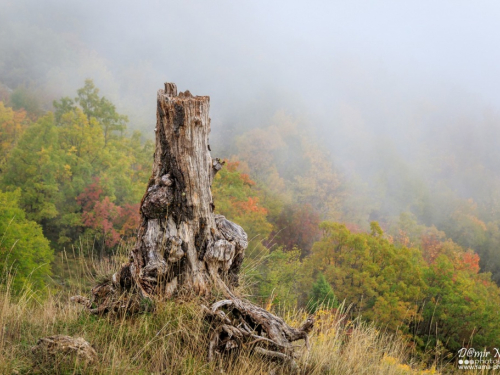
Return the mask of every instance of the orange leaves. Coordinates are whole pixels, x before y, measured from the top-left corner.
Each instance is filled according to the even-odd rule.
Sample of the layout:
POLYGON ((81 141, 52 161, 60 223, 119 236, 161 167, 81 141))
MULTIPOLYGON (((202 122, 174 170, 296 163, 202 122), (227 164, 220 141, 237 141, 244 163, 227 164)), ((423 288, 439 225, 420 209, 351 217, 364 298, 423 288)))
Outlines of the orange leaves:
POLYGON ((465 270, 471 272, 475 274, 479 273, 480 268, 479 263, 480 259, 479 255, 471 251, 470 251, 463 253, 456 261, 456 269, 461 270, 465 270))
MULTIPOLYGON (((13 133, 22 129, 26 125, 27 117, 26 111, 22 109, 16 111, 9 107, 5 107, 4 103, 0 101, 0 126, 2 129, 2 131, 13 133)), ((19 137, 22 134, 18 134, 19 137)))
POLYGON ((240 176, 243 181, 244 184, 251 186, 255 185, 255 182, 252 180, 250 178, 248 174, 241 174, 240 176))
POLYGON ((256 184, 255 183, 250 177, 247 173, 241 173, 241 169, 240 162, 238 161, 229 161, 225 158, 225 168, 230 172, 239 172, 239 179, 245 184, 249 186, 253 186, 256 184))
POLYGON ((238 161, 226 161, 225 167, 215 176, 212 186, 212 192, 216 208, 216 212, 239 224, 244 228, 250 238, 266 238, 273 228, 267 220, 268 210, 263 203, 265 197, 261 190, 257 188, 255 182, 251 180, 247 173, 243 173, 245 167, 238 161))
POLYGON ((248 197, 246 201, 233 201, 233 203, 234 207, 238 210, 239 214, 243 214, 252 212, 254 213, 258 213, 263 215, 267 215, 267 209, 263 207, 259 206, 259 198, 257 197, 248 197))
POLYGON ((478 274, 480 270, 479 261, 480 263, 480 258, 478 254, 471 250, 465 251, 458 245, 450 240, 447 240, 443 242, 438 239, 435 235, 430 234, 421 236, 421 242, 422 254, 425 261, 430 265, 434 264, 438 256, 442 254, 446 255, 453 265, 456 272, 461 271, 466 271, 474 274, 478 274))
POLYGON ((237 171, 240 164, 240 162, 238 161, 229 161, 226 159, 224 160, 226 164, 225 165, 226 169, 230 172, 234 172, 237 171))
POLYGON ((466 271, 474 274, 478 274, 480 270, 479 261, 480 263, 480 258, 478 254, 471 250, 465 251, 458 245, 450 240, 442 242, 436 235, 431 234, 429 235, 422 235, 421 240, 422 255, 425 261, 430 265, 434 264, 438 256, 442 254, 446 255, 453 265, 456 272, 461 271, 466 271))
POLYGON ((132 238, 135 236, 140 223, 140 213, 139 215, 140 203, 134 204, 126 204, 121 208, 121 212, 119 216, 116 221, 116 223, 120 229, 119 231, 120 235, 124 238, 132 238))

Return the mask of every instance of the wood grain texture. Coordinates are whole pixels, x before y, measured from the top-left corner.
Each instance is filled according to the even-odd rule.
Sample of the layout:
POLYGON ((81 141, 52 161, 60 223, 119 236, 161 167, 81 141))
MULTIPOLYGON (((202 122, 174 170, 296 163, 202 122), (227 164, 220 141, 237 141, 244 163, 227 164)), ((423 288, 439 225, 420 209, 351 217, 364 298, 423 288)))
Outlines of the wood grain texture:
POLYGON ((165 83, 165 90, 158 90, 157 98, 156 144, 153 165, 153 172, 141 203, 141 223, 136 244, 131 253, 130 274, 143 295, 148 296, 166 292, 171 295, 182 289, 189 290, 197 294, 206 294, 210 289, 211 279, 218 277, 233 285, 237 284, 239 271, 248 242, 246 234, 242 228, 220 215, 214 215, 211 186, 214 177, 224 164, 218 159, 212 159, 209 148, 210 121, 209 114, 209 96, 194 96, 188 91, 178 94, 175 84, 165 83))

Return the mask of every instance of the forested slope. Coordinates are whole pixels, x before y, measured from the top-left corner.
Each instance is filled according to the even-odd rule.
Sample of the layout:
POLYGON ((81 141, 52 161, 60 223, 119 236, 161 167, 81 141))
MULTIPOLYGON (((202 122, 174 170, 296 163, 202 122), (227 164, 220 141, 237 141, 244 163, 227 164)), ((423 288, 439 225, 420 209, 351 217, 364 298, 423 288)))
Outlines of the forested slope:
MULTIPOLYGON (((463 345, 498 346, 500 320, 497 311, 500 300, 500 290, 491 275, 481 271, 481 256, 486 251, 494 257, 496 224, 480 220, 476 203, 466 199, 441 228, 426 225, 409 211, 394 217, 384 216, 381 222, 367 221, 365 199, 356 188, 356 182, 336 167, 330 155, 288 115, 279 112, 268 127, 251 131, 235 140, 235 148, 224 169, 216 176, 212 187, 216 211, 237 222, 247 231, 250 241, 244 265, 245 283, 253 299, 272 309, 304 308, 313 312, 322 302, 335 309, 342 301, 351 306, 349 313, 352 318, 359 316, 390 332, 398 333, 411 342, 417 352, 423 353, 430 348, 443 347, 452 354, 463 345)), ((23 108, 12 108, 12 98, 7 94, 0 104, 2 213, 0 225, 3 276, 15 275, 14 290, 21 290, 28 281, 41 291, 58 287, 48 279, 52 257, 76 248, 86 256, 108 257, 134 237, 137 226, 139 202, 150 173, 154 145, 138 132, 130 134, 127 129, 127 118, 117 113, 114 105, 99 93, 92 81, 87 80, 74 98, 63 98, 54 102, 54 112, 31 112, 23 108)), ((496 267, 493 258, 488 258, 489 267, 496 267)))

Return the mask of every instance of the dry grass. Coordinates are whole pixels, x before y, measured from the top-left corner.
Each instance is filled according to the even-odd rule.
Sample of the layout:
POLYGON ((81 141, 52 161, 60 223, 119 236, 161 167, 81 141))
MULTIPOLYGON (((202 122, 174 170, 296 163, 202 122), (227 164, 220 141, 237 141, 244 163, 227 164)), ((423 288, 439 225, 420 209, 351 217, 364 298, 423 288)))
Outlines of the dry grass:
MULTIPOLYGON (((0 292, 0 374, 207 374, 221 373, 228 374, 251 374, 288 373, 277 364, 271 364, 247 351, 209 363, 206 358, 208 345, 207 341, 209 328, 199 307, 201 300, 158 302, 154 311, 131 317, 116 318, 96 317, 87 313, 79 306, 69 302, 69 295, 88 292, 88 280, 79 284, 75 282, 57 292, 46 293, 42 299, 27 289, 17 295, 12 295, 9 286, 3 286, 0 292), (84 338, 92 344, 99 356, 99 362, 88 365, 81 363, 36 363, 30 350, 40 337, 61 334, 84 338)), ((379 331, 373 326, 357 321, 345 321, 343 308, 336 311, 318 311, 317 323, 311 338, 311 347, 308 351, 301 341, 297 350, 300 355, 298 362, 304 374, 428 374, 437 373, 434 369, 422 370, 417 363, 411 362, 406 343, 402 340, 379 331)), ((306 315, 302 310, 281 313, 291 325, 298 325, 306 315)), ((96 277, 95 267, 102 273, 112 268, 105 264, 95 264, 94 270, 87 273, 96 277)), ((79 259, 65 262, 65 266, 75 268, 77 263, 89 269, 87 264, 79 259)), ((75 275, 84 272, 72 270, 75 275)))

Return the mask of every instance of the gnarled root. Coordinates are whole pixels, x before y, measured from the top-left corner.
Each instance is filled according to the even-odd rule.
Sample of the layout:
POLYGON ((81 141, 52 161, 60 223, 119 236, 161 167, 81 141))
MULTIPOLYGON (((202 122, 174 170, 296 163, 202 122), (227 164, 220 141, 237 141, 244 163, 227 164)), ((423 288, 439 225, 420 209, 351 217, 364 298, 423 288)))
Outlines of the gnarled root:
POLYGON ((248 302, 232 296, 231 298, 214 303, 211 308, 203 307, 208 318, 214 327, 210 340, 208 358, 211 362, 217 353, 225 353, 235 350, 249 349, 258 354, 270 360, 282 362, 294 372, 298 372, 298 366, 295 360, 295 355, 292 344, 295 341, 302 339, 309 348, 308 334, 313 328, 314 320, 311 315, 298 329, 288 326, 282 319, 259 307, 248 302))
POLYGON ((117 277, 116 274, 110 279, 92 288, 90 298, 78 295, 71 297, 70 300, 83 305, 91 314, 99 315, 103 315, 107 314, 121 316, 128 314, 134 314, 146 311, 150 305, 149 300, 143 297, 136 287, 132 287, 132 281, 125 277, 128 270, 128 265, 124 265, 120 271, 121 277, 117 277))
MULTIPOLYGON (((212 304, 210 308, 201 305, 212 327, 208 351, 208 358, 210 362, 219 354, 225 354, 242 350, 248 350, 273 362, 278 362, 284 365, 293 373, 299 372, 293 342, 303 339, 307 348, 309 348, 308 333, 312 330, 314 322, 313 316, 309 316, 299 328, 290 327, 283 319, 274 315, 268 311, 247 301, 238 298, 228 291, 228 299, 222 300, 212 304)), ((91 299, 80 296, 74 296, 70 300, 84 305, 90 313, 101 315, 107 314, 118 315, 138 313, 144 311, 146 305, 143 298, 137 288, 126 290, 120 288, 111 280, 93 288, 91 299)))

